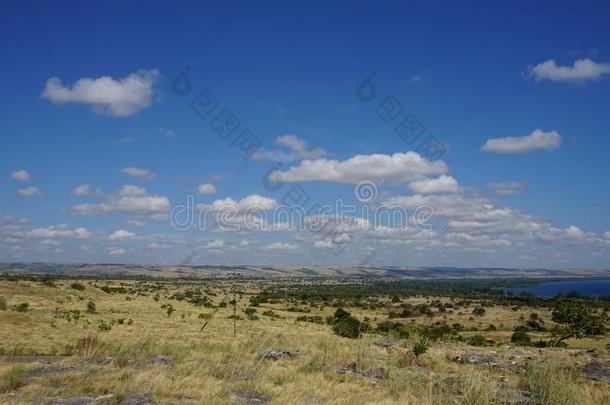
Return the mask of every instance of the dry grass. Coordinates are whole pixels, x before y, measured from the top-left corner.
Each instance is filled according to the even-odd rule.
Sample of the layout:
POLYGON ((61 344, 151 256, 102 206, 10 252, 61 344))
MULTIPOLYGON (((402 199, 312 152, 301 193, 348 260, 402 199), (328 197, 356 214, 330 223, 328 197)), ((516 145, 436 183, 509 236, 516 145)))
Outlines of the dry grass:
MULTIPOLYGON (((38 398, 66 398, 81 395, 98 396, 111 393, 116 401, 131 392, 146 392, 158 403, 231 404, 231 394, 237 390, 252 390, 272 396, 270 404, 316 403, 318 399, 334 404, 480 404, 501 403, 505 391, 526 391, 540 404, 603 404, 610 396, 608 385, 584 379, 578 370, 590 359, 565 349, 554 350, 520 349, 524 363, 528 355, 532 357, 525 374, 479 365, 457 364, 452 361, 454 355, 465 352, 495 352, 499 357, 517 351, 506 344, 478 349, 459 343, 434 343, 427 353, 417 359, 408 353, 418 336, 397 342, 387 350, 375 345, 381 336, 365 334, 362 339, 350 340, 333 335, 329 326, 294 321, 301 313, 283 312, 284 304, 266 304, 257 309, 258 321, 240 320, 234 338, 231 306, 219 309, 202 333, 200 315, 214 310, 168 298, 188 287, 183 284, 127 281, 82 281, 85 291, 70 289, 71 280, 61 280, 55 288, 28 281, 0 281, 0 296, 6 297, 9 305, 28 301, 30 312, 0 311, 0 351, 5 355, 71 355, 63 360, 50 366, 70 369, 65 372, 29 377, 27 371, 42 365, 33 361, 22 366, 0 361, 0 375, 4 376, 0 396, 0 403, 29 403, 38 398), (260 353, 269 348, 299 350, 299 357, 274 361, 262 359, 260 353), (132 288, 135 292, 109 294, 97 288, 105 285, 132 288), (369 378, 366 372, 383 366, 383 379, 369 378), (96 314, 85 314, 88 300, 95 301, 96 314), (273 319, 260 314, 271 308, 282 318, 273 319), (175 309, 170 318, 161 305, 170 303, 175 309), (79 309, 78 320, 60 315, 79 309), (351 366, 355 370, 340 374, 336 368, 351 366), (111 326, 110 330, 100 331, 101 321, 111 326)), ((482 330, 493 323, 498 330, 494 332, 479 332, 499 342, 508 342, 513 327, 535 311, 544 319, 551 319, 548 311, 538 309, 491 307, 483 317, 472 317, 471 308, 414 319, 415 324, 428 324, 440 320, 482 330)), ((223 280, 205 284, 215 304, 219 303, 229 289, 223 280)), ((373 311, 349 308, 356 317, 386 320, 387 310, 373 311)), ((256 291, 256 284, 244 284, 238 302, 241 317, 250 294, 256 291)), ((605 347, 606 339, 579 341, 582 347, 605 347)), ((313 308, 309 315, 329 316, 335 308, 313 308)), ((413 304, 425 302, 424 298, 411 298, 413 304)), ((608 361, 607 355, 602 354, 601 361, 608 361)))

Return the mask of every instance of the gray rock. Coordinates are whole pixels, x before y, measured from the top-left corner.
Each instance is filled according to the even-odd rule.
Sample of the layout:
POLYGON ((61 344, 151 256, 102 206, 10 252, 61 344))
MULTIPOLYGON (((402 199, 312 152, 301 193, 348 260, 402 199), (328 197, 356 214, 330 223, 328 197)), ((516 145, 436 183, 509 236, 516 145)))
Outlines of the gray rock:
POLYGON ((169 365, 171 364, 171 360, 165 356, 161 355, 157 355, 159 356, 155 356, 150 362, 156 365, 169 365))
POLYGON ((102 401, 111 399, 113 397, 112 393, 107 395, 104 395, 94 398, 86 396, 81 396, 64 399, 48 398, 42 401, 45 405, 96 405, 101 403, 102 401))
POLYGON ((374 346, 375 345, 382 348, 388 349, 394 345, 394 344, 391 340, 387 339, 384 339, 374 342, 374 346))
POLYGON ((125 395, 120 403, 122 405, 145 405, 153 403, 152 399, 149 394, 141 392, 132 392, 134 393, 129 393, 125 395))
POLYGON ((262 353, 262 357, 266 359, 278 360, 285 357, 288 358, 294 358, 298 356, 298 352, 294 350, 289 349, 277 350, 273 350, 269 349, 262 353))
POLYGON ((251 405, 262 404, 271 401, 272 397, 263 393, 258 392, 253 390, 236 390, 231 393, 231 397, 234 402, 240 405, 251 405))
POLYGON ((58 375, 73 372, 79 372, 83 370, 78 367, 40 367, 29 370, 26 374, 27 377, 39 377, 49 375, 58 375))
POLYGON ((610 362, 602 363, 597 361, 593 361, 585 366, 583 369, 583 373, 586 377, 590 379, 607 383, 610 383, 610 362))

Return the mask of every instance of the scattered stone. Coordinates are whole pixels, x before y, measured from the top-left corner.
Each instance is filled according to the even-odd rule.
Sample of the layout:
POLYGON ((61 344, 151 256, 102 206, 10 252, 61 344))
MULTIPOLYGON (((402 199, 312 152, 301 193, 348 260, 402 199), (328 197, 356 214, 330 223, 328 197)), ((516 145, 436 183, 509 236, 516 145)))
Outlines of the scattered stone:
POLYGON ((271 401, 272 397, 268 395, 252 390, 236 390, 231 393, 231 399, 236 403, 242 405, 253 405, 262 404, 271 401))
POLYGON ((464 354, 455 356, 452 361, 456 363, 467 364, 488 364, 494 366, 498 364, 499 362, 496 356, 490 355, 471 354, 466 353, 464 354))
POLYGON ((394 344, 391 340, 387 339, 384 339, 374 342, 374 346, 375 345, 382 348, 388 349, 394 345, 394 344))
POLYGON ((29 370, 26 374, 27 377, 39 377, 49 375, 56 375, 68 373, 73 372, 78 372, 83 370, 78 367, 40 367, 29 370))
POLYGON ((99 404, 103 401, 111 399, 113 397, 112 393, 94 398, 86 396, 81 396, 64 399, 58 399, 48 398, 43 400, 42 402, 47 405, 95 405, 99 404))
POLYGON ((149 394, 142 392, 132 392, 134 393, 129 393, 125 395, 120 403, 122 405, 145 405, 153 403, 152 399, 149 394))
POLYGON ((409 367, 408 368, 409 371, 415 372, 426 375, 427 376, 431 376, 435 375, 435 373, 432 368, 428 367, 414 365, 409 367))
POLYGON ((349 367, 336 367, 335 369, 337 373, 343 375, 349 373, 363 377, 375 380, 382 380, 387 378, 387 372, 384 367, 378 366, 373 367, 365 370, 359 370, 356 364, 352 363, 349 367))
POLYGON ((60 361, 65 359, 70 356, 39 356, 33 355, 29 356, 23 355, 25 356, 0 356, 0 362, 11 363, 24 363, 37 362, 48 363, 60 361))
POLYGON ((279 350, 271 350, 271 349, 264 352, 263 351, 262 357, 266 359, 278 360, 285 357, 290 358, 294 358, 298 356, 298 352, 294 350, 289 349, 279 350))
POLYGON ((159 356, 155 356, 150 362, 156 365, 163 365, 167 366, 171 364, 171 360, 165 356, 161 355, 157 355, 159 356))
POLYGON ((583 372, 586 377, 590 379, 607 383, 610 383, 610 363, 602 363, 597 361, 593 361, 585 366, 583 369, 583 372))
POLYGON ((303 398, 302 403, 305 404, 324 404, 329 402, 329 399, 325 397, 317 395, 314 395, 303 398))

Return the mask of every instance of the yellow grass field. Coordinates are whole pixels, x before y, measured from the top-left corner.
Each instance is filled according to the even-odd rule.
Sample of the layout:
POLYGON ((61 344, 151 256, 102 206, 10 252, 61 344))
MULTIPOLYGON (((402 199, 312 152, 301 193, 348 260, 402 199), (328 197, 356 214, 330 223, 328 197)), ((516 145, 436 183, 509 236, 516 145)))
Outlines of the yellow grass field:
MULTIPOLYGON (((255 308, 257 319, 250 320, 244 312, 252 295, 259 291, 264 281, 241 281, 236 290, 236 337, 234 333, 233 305, 218 307, 219 302, 233 300, 231 280, 219 279, 196 282, 115 280, 55 280, 53 285, 20 279, 16 281, 0 280, 0 294, 7 302, 7 309, 0 311, 0 404, 63 403, 80 398, 84 403, 231 404, 491 404, 514 403, 551 404, 610 404, 610 384, 588 378, 581 370, 590 363, 609 364, 608 337, 568 341, 568 348, 515 347, 509 343, 513 329, 534 311, 544 320, 551 320, 548 310, 522 307, 517 310, 498 306, 489 307, 483 316, 473 318, 471 311, 477 304, 428 317, 400 318, 401 323, 419 325, 442 321, 462 324, 464 339, 479 333, 495 341, 491 346, 475 347, 463 342, 433 342, 427 352, 416 358, 411 349, 420 338, 413 332, 408 338, 384 337, 370 331, 357 340, 336 336, 329 325, 295 321, 301 315, 328 317, 337 309, 333 306, 304 306, 300 304, 279 302, 262 304, 255 308), (171 298, 175 293, 201 288, 216 308, 207 307, 171 298), (262 356, 266 351, 286 349, 298 353, 275 360, 262 356), (479 354, 494 357, 481 362, 459 362, 455 358, 479 354), (126 288, 126 292, 103 292, 102 286, 126 288), (20 303, 28 303, 27 311, 21 312, 15 309, 20 303), (89 301, 95 304, 95 313, 86 313, 89 301), (80 283, 85 290, 71 288, 72 283, 80 283), (271 309, 275 316, 262 315, 271 309), (168 316, 168 303, 174 311, 168 316), (495 330, 485 331, 491 323, 495 330)), ((388 311, 346 307, 358 320, 368 318, 372 324, 386 320, 388 311)), ((406 300, 414 305, 436 299, 448 301, 445 297, 411 297, 406 300)), ((549 338, 548 333, 532 333, 535 338, 549 338)))

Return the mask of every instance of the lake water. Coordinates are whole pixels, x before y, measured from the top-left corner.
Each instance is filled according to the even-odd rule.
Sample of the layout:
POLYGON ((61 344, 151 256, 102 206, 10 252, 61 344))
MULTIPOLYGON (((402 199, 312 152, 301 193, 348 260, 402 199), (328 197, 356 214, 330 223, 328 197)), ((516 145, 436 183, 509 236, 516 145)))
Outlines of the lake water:
POLYGON ((610 279, 604 279, 600 280, 573 280, 546 282, 539 283, 538 285, 530 287, 523 287, 505 288, 504 291, 512 291, 516 296, 523 292, 528 293, 541 298, 551 298, 559 293, 566 294, 575 291, 587 296, 593 297, 606 296, 610 296, 610 279))

